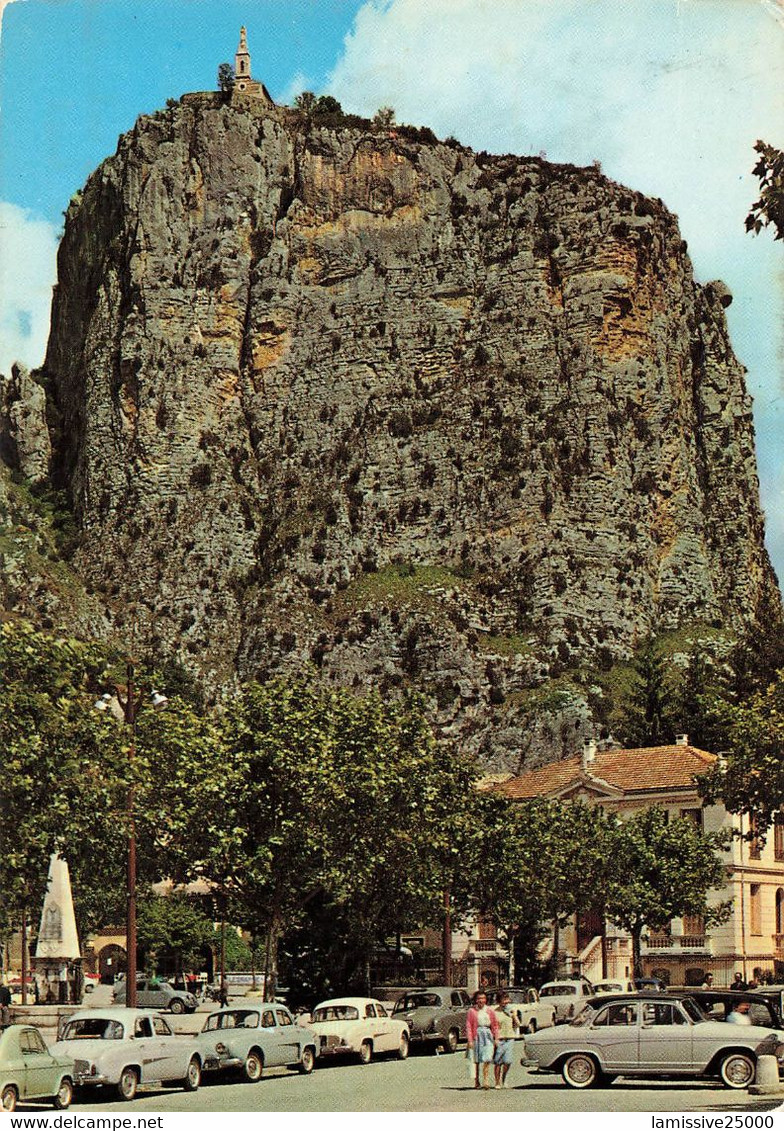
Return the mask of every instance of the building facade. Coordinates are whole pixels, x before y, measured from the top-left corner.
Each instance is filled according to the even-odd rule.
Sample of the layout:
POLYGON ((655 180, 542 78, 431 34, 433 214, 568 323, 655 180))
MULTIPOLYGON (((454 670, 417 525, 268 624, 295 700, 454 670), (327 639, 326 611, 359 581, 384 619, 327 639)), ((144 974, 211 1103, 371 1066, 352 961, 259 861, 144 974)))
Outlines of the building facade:
MULTIPOLYGON (((726 922, 708 929, 700 916, 673 920, 667 931, 647 933, 643 940, 642 956, 645 975, 657 976, 670 985, 700 984, 708 971, 717 985, 729 984, 736 970, 747 980, 758 972, 775 974, 778 981, 784 971, 784 824, 775 824, 766 837, 748 840, 748 818, 728 813, 722 804, 704 805, 698 790, 697 778, 715 766, 717 756, 689 745, 687 735, 680 735, 672 745, 649 748, 597 750, 595 742, 587 744, 579 756, 540 767, 495 786, 494 790, 513 802, 539 797, 598 805, 622 818, 643 809, 659 805, 673 818, 686 817, 706 832, 729 830, 736 834, 724 854, 727 874, 726 887, 708 894, 710 906, 731 900, 731 912, 726 922)), ((562 933, 559 950, 560 963, 567 971, 583 973, 590 979, 631 977, 632 961, 631 940, 621 929, 590 914, 581 916, 562 933)))

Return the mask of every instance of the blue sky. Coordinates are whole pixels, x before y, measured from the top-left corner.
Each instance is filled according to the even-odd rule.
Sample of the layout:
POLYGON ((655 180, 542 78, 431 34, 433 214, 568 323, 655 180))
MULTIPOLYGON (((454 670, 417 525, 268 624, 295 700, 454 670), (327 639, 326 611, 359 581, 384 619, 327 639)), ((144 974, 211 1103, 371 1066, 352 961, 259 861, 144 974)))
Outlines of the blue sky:
POLYGON ((280 102, 305 89, 332 92, 346 108, 369 115, 386 103, 396 108, 398 120, 430 125, 440 137, 450 134, 477 148, 500 152, 545 153, 552 160, 589 164, 598 159, 607 175, 663 200, 679 217, 700 282, 723 277, 735 296, 727 315, 735 351, 746 366, 755 406, 759 462, 770 547, 779 576, 784 576, 784 248, 768 234, 755 239, 744 234, 743 219, 755 193, 753 141, 759 136, 784 148, 784 0, 242 0, 17 0, 4 6, 0 39, 0 373, 16 358, 34 366, 42 361, 57 236, 69 198, 139 116, 190 90, 213 89, 218 63, 233 58, 240 25, 246 23, 254 73, 280 102))

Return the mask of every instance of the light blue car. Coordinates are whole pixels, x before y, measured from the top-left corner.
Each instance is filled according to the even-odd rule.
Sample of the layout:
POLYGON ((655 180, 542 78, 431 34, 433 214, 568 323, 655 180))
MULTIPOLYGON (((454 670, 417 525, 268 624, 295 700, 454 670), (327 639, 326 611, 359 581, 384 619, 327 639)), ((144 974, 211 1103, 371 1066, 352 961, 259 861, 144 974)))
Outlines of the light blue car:
POLYGON ((238 1072, 248 1083, 260 1080, 265 1068, 282 1067, 297 1068, 303 1075, 313 1072, 319 1041, 311 1029, 297 1024, 286 1007, 276 1002, 260 1002, 249 1006, 225 1008, 209 1015, 201 1032, 196 1038, 205 1071, 238 1072))

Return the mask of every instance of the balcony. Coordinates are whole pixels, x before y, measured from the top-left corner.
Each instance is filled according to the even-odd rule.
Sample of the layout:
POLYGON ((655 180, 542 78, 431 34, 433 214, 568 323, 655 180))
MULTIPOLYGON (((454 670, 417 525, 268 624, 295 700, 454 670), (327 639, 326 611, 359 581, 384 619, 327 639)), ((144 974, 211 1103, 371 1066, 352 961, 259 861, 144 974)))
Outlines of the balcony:
POLYGON ((686 934, 680 935, 652 932, 643 937, 643 952, 659 951, 666 950, 677 953, 689 952, 693 953, 697 952, 712 953, 710 936, 703 934, 686 934))
POLYGON ((488 954, 504 953, 499 941, 495 938, 489 939, 478 939, 470 940, 470 948, 476 953, 490 953, 488 954))

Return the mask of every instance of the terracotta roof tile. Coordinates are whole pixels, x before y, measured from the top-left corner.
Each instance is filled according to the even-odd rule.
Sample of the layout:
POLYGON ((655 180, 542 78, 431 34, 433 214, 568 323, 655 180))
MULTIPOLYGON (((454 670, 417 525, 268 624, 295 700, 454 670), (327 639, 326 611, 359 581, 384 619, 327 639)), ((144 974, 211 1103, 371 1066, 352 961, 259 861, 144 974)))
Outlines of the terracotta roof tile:
MULTIPOLYGON (((711 769, 716 761, 716 756, 691 746, 670 745, 665 746, 631 749, 619 749, 597 752, 594 760, 588 764, 588 775, 624 792, 658 791, 694 786, 695 776, 711 769)), ((512 778, 494 788, 494 792, 513 799, 522 799, 557 794, 573 782, 584 780, 581 755, 549 764, 512 778)))

